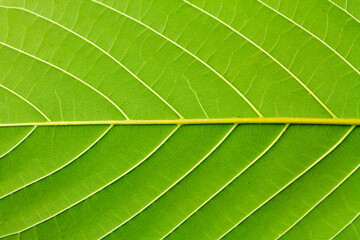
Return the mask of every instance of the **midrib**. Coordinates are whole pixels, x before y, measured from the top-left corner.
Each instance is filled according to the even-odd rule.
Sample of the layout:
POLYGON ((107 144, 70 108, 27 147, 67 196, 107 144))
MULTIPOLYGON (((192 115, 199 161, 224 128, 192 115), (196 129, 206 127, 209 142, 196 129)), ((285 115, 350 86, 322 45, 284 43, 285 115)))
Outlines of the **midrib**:
POLYGON ((360 125, 360 119, 340 118, 297 118, 275 117, 264 117, 260 118, 221 118, 199 119, 181 119, 159 120, 113 120, 91 121, 62 121, 40 122, 18 123, 10 123, 0 124, 0 127, 25 126, 55 126, 78 125, 172 125, 176 124, 181 125, 208 124, 276 124, 311 124, 340 125, 360 125))

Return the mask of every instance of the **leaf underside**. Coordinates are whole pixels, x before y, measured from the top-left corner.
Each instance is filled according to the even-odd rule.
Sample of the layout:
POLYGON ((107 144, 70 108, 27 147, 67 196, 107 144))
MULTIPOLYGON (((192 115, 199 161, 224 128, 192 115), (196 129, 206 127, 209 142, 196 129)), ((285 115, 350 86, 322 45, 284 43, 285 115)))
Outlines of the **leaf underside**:
POLYGON ((7 239, 312 239, 360 239, 360 128, 354 125, 314 124, 310 125, 294 124, 291 119, 360 119, 360 0, 251 0, 247 1, 227 0, 51 0, 0 0, 0 238, 7 239), (196 119, 206 123, 207 119, 220 119, 216 124, 138 124, 121 125, 104 123, 140 120, 162 121, 196 119), (221 119, 288 118, 289 123, 257 123, 239 124, 221 119))

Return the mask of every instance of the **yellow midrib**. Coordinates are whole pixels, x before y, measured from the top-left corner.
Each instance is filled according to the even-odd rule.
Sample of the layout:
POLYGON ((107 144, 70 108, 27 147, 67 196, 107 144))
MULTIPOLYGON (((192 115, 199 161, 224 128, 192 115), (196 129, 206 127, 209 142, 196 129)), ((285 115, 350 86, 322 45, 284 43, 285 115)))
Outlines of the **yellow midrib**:
POLYGON ((296 118, 274 117, 263 117, 261 118, 224 118, 202 119, 185 119, 163 120, 115 120, 93 121, 64 121, 44 122, 22 123, 10 123, 0 124, 0 127, 21 126, 55 126, 78 125, 108 125, 106 124, 115 125, 165 125, 176 124, 180 125, 203 124, 232 124, 230 123, 239 124, 315 124, 338 125, 360 125, 360 119, 334 118, 296 118))

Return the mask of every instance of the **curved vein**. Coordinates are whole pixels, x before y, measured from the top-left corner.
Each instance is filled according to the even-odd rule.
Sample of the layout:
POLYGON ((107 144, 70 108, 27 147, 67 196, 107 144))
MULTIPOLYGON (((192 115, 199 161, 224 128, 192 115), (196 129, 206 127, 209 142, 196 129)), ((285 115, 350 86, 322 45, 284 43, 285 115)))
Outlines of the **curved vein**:
POLYGON ((228 24, 201 8, 191 3, 186 0, 183 0, 184 2, 207 15, 215 20, 219 22, 243 38, 254 46, 266 55, 276 63, 295 79, 318 103, 334 118, 337 118, 337 116, 319 99, 302 81, 279 61, 269 53, 250 39, 232 27, 228 24))
POLYGON ((212 154, 228 137, 233 131, 237 126, 239 124, 234 124, 233 126, 215 146, 198 162, 189 170, 182 176, 169 187, 150 202, 136 213, 126 220, 119 225, 114 228, 98 239, 102 239, 110 234, 128 222, 146 209, 160 198, 170 190, 183 179, 187 176, 212 154))
POLYGON ((17 147, 28 138, 37 127, 38 126, 34 126, 26 135, 11 148, 6 152, 0 156, 0 159, 7 155, 8 154, 12 151, 17 147))
POLYGON ((161 240, 165 239, 167 237, 179 227, 187 220, 203 207, 205 205, 221 192, 230 184, 236 179, 249 168, 263 156, 275 145, 284 133, 288 127, 289 125, 290 124, 286 124, 284 128, 282 130, 269 146, 261 153, 251 162, 243 169, 229 181, 223 186, 215 193, 203 203, 189 215, 185 218, 177 225, 162 237, 161 240))
MULTIPOLYGON (((42 220, 34 224, 19 231, 8 234, 0 237, 1 238, 2 238, 23 232, 40 224, 49 220, 66 211, 80 203, 112 184, 117 181, 121 178, 126 175, 140 165, 157 151, 160 147, 164 145, 167 140, 181 127, 181 125, 177 125, 174 129, 159 145, 155 147, 153 151, 152 151, 145 157, 140 161, 128 170, 107 184, 88 195, 76 202, 72 204, 60 211, 54 214, 49 217, 42 220)), ((111 125, 107 131, 108 132, 111 128, 114 125, 111 125)), ((106 133, 102 134, 105 135, 106 133)))
POLYGON ((360 20, 358 19, 349 12, 343 8, 341 7, 337 4, 331 0, 328 0, 328 1, 344 12, 352 18, 359 23, 360 23, 360 20))
POLYGON ((82 80, 74 75, 59 67, 53 64, 35 56, 20 49, 14 47, 5 43, 1 42, 0 43, 0 44, 16 51, 23 54, 28 56, 36 60, 46 64, 62 72, 80 82, 88 87, 103 97, 108 101, 122 113, 127 120, 129 120, 129 118, 121 108, 111 100, 111 99, 101 92, 86 82, 82 80))
POLYGON ((247 99, 243 93, 242 93, 229 81, 208 64, 197 56, 185 48, 169 38, 142 22, 124 13, 105 4, 97 1, 95 0, 90 0, 93 2, 103 6, 109 9, 122 15, 123 16, 132 20, 148 29, 176 46, 185 52, 190 55, 209 69, 219 77, 226 83, 243 98, 244 101, 256 112, 259 117, 263 117, 263 116, 255 106, 247 99))
POLYGON ((352 218, 344 227, 339 230, 341 231, 339 231, 332 237, 329 239, 331 240, 337 237, 342 232, 351 224, 359 217, 360 213, 359 213, 355 215, 356 216, 352 218))
POLYGON ((295 226, 305 217, 316 207, 321 203, 331 194, 347 180, 353 173, 357 171, 360 166, 360 164, 355 168, 343 179, 332 189, 322 198, 314 205, 302 216, 293 224, 276 238, 276 240, 282 237, 288 232, 295 226))
POLYGON ((199 98, 197 93, 192 87, 189 80, 186 78, 185 78, 191 91, 192 91, 195 97, 196 98, 199 105, 206 117, 209 118, 209 117, 201 102, 200 98, 199 98))
POLYGON ((275 193, 265 201, 247 215, 232 227, 224 234, 218 239, 220 239, 224 237, 228 234, 234 229, 238 226, 250 216, 263 206, 270 201, 280 193, 286 188, 293 183, 303 175, 311 169, 319 162, 323 159, 328 155, 343 142, 356 126, 352 126, 330 149, 319 158, 312 164, 283 187, 275 193))
POLYGON ((0 196, 0 200, 20 190, 41 180, 47 177, 48 177, 64 168, 73 162, 84 154, 98 142, 106 135, 113 126, 114 125, 110 125, 99 137, 84 150, 79 154, 71 160, 69 161, 65 164, 56 169, 49 173, 39 178, 20 187, 2 196, 0 196))
POLYGON ((296 22, 288 17, 277 10, 268 5, 260 0, 257 0, 258 2, 262 4, 266 7, 270 9, 274 12, 281 16, 287 20, 291 22, 315 38, 323 44, 338 56, 348 65, 356 72, 360 75, 360 71, 356 68, 347 60, 339 53, 324 41, 314 34, 296 22))
POLYGON ((156 92, 144 82, 135 74, 131 71, 114 57, 103 49, 88 39, 84 37, 70 29, 53 20, 52 20, 37 13, 31 11, 25 8, 17 7, 6 6, 0 5, 0 7, 22 10, 41 18, 58 26, 71 33, 80 38, 99 50, 104 54, 111 58, 114 61, 124 69, 133 77, 136 79, 149 90, 156 96, 164 103, 182 119, 183 119, 182 115, 171 105, 163 98, 156 92))
POLYGON ((32 107, 38 112, 49 122, 51 122, 51 120, 38 108, 28 100, 23 97, 14 91, 1 84, 0 83, 0 87, 6 90, 15 95, 24 101, 32 107))

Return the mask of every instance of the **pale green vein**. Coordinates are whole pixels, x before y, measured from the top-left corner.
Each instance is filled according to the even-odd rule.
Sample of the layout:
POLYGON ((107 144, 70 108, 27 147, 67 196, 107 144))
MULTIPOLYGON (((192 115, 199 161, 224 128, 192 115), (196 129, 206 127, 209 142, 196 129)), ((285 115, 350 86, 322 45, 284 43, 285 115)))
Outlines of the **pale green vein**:
POLYGON ((349 226, 359 217, 360 213, 359 213, 355 215, 344 227, 339 230, 341 231, 339 231, 332 237, 329 239, 331 240, 335 238, 349 226))
POLYGON ((282 68, 296 80, 313 98, 334 118, 337 118, 337 116, 319 99, 302 81, 278 60, 265 50, 250 39, 220 19, 201 8, 191 3, 186 0, 183 0, 184 2, 205 14, 224 25, 225 26, 243 38, 265 54, 282 68))
POLYGON ((194 54, 176 42, 167 37, 144 23, 124 13, 105 4, 97 1, 95 0, 90 0, 105 7, 122 15, 134 21, 155 33, 176 46, 193 57, 209 69, 214 73, 233 89, 236 93, 238 93, 249 106, 256 112, 259 117, 263 117, 263 116, 255 106, 251 103, 249 99, 247 99, 245 95, 236 88, 232 83, 219 73, 212 67, 204 61, 194 54))
POLYGON ((187 82, 189 87, 194 94, 194 95, 197 100, 200 107, 207 118, 209 118, 209 117, 202 104, 199 98, 197 93, 196 92, 192 87, 189 80, 185 77, 185 78, 187 82))
POLYGON ((227 187, 243 173, 248 169, 261 158, 275 145, 288 128, 289 124, 286 124, 284 128, 282 130, 269 146, 262 152, 252 161, 243 169, 229 181, 223 186, 215 193, 190 214, 185 218, 177 225, 162 237, 161 240, 165 239, 167 237, 178 228, 186 221, 204 206, 227 187))
POLYGON ((356 167, 343 179, 332 189, 322 198, 314 205, 303 215, 293 224, 276 238, 276 240, 282 237, 288 232, 305 217, 316 207, 321 203, 331 194, 347 180, 353 173, 357 171, 357 170, 360 166, 360 164, 356 167))
POLYGON ((20 187, 2 196, 0 196, 0 200, 20 190, 41 180, 47 177, 48 177, 64 168, 70 164, 83 155, 90 149, 106 135, 110 130, 113 126, 114 125, 110 125, 100 136, 85 149, 79 154, 75 157, 63 165, 47 174, 20 187))
MULTIPOLYGON (((181 125, 177 125, 171 132, 167 137, 165 137, 163 141, 158 145, 145 157, 132 167, 128 170, 107 184, 88 195, 76 202, 72 204, 60 211, 52 215, 45 219, 34 224, 19 231, 15 232, 2 236, 0 236, 0 238, 2 238, 16 234, 18 234, 36 226, 51 219, 82 202, 92 196, 109 186, 132 171, 133 170, 154 154, 160 147, 164 145, 167 140, 181 127, 181 125)), ((111 125, 103 135, 103 136, 110 130, 113 125, 111 125)), ((98 141, 101 139, 100 137, 98 141)))
POLYGON ((24 101, 32 107, 38 112, 49 122, 51 122, 51 120, 44 114, 46 113, 44 113, 32 103, 28 100, 24 98, 24 97, 12 90, 1 84, 0 83, 0 87, 1 87, 6 90, 13 94, 24 101))
POLYGON ((144 82, 135 74, 131 71, 124 65, 109 53, 88 39, 84 37, 70 29, 64 26, 57 22, 43 16, 37 13, 31 11, 25 8, 17 7, 13 7, 0 5, 0 7, 8 8, 12 9, 16 9, 20 10, 25 11, 38 17, 43 19, 56 25, 71 33, 80 38, 99 50, 104 54, 106 55, 114 61, 124 69, 133 77, 137 80, 149 90, 171 109, 182 119, 183 119, 182 115, 171 105, 163 98, 156 92, 144 82))
POLYGON ((34 126, 23 138, 12 147, 6 152, 0 156, 0 159, 7 155, 8 154, 12 151, 17 147, 29 137, 37 127, 38 126, 34 126))
MULTIPOLYGON (((83 80, 61 68, 53 64, 35 56, 20 49, 14 47, 5 43, 1 42, 0 43, 0 44, 7 47, 20 53, 28 56, 32 58, 56 69, 71 77, 76 80, 80 82, 94 91, 100 95, 112 104, 115 108, 121 112, 128 121, 129 119, 129 118, 121 108, 108 97, 97 89, 92 86, 83 80)), ((61 114, 62 116, 62 111, 61 114)))
POLYGON ((258 2, 262 4, 266 7, 270 9, 274 12, 281 16, 287 20, 291 22, 306 32, 319 41, 323 44, 338 56, 348 65, 356 72, 360 75, 360 71, 353 66, 349 61, 329 45, 324 41, 320 38, 305 28, 293 20, 288 17, 277 10, 268 5, 260 0, 257 0, 258 2))
POLYGON ((61 118, 61 121, 65 121, 64 120, 63 114, 62 103, 57 93, 56 88, 55 91, 55 95, 58 101, 59 105, 60 114, 61 118))
POLYGON ((234 229, 238 226, 250 216, 263 206, 273 199, 275 197, 290 185, 293 183, 306 173, 311 169, 318 163, 327 156, 342 143, 353 130, 356 126, 352 126, 331 148, 320 157, 312 164, 302 172, 294 178, 288 183, 275 193, 262 203, 256 208, 239 221, 232 227, 219 238, 220 239, 224 237, 228 234, 234 229))
POLYGON ((331 0, 328 0, 328 1, 344 12, 352 18, 359 23, 360 23, 360 20, 358 19, 345 9, 340 6, 331 0))
POLYGON ((233 126, 215 146, 198 162, 188 171, 176 181, 169 187, 150 202, 140 210, 122 223, 111 230, 101 237, 98 239, 102 239, 110 234, 122 226, 135 217, 146 209, 156 201, 170 190, 177 184, 192 172, 203 162, 223 143, 233 131, 237 126, 239 124, 234 124, 233 126))

